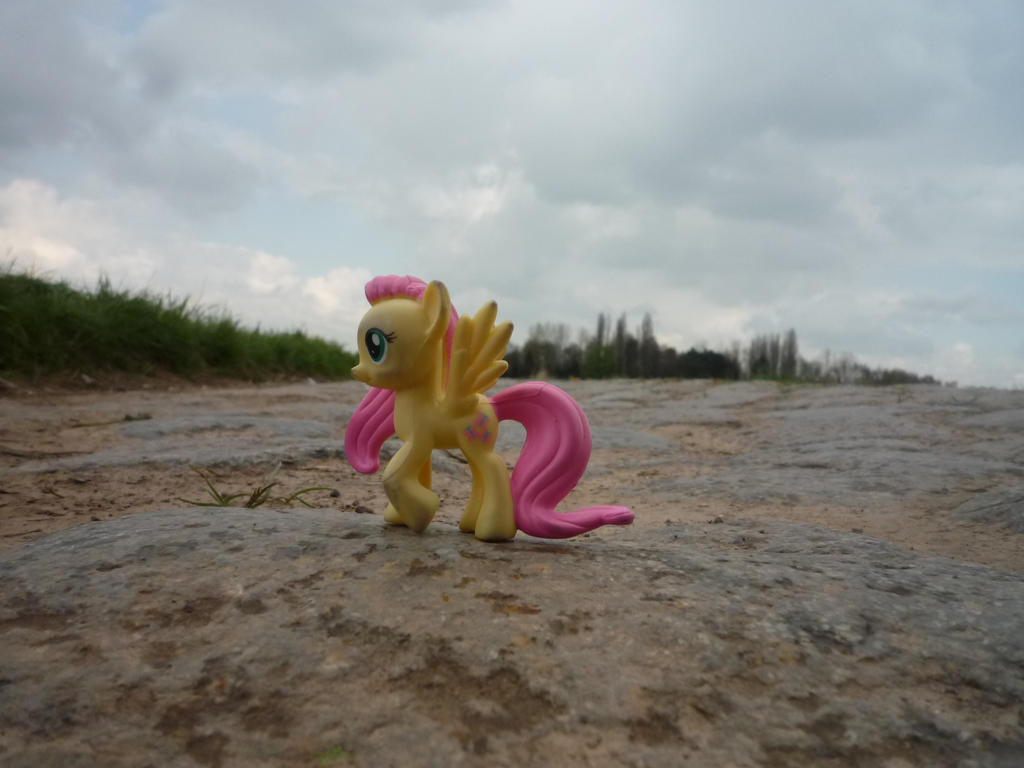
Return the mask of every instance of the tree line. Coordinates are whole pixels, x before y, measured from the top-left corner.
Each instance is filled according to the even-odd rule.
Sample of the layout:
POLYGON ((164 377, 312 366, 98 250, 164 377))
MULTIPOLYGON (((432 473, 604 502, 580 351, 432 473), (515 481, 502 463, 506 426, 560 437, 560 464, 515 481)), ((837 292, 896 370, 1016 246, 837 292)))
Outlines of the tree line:
POLYGON ((870 368, 847 354, 834 357, 827 351, 821 360, 809 361, 800 356, 796 330, 790 329, 783 334, 765 334, 754 337, 745 347, 736 341, 727 352, 694 347, 682 352, 656 341, 651 314, 644 315, 637 333, 630 332, 625 312, 613 324, 610 314, 600 313, 594 332, 580 331, 574 341, 568 325, 541 323, 533 326, 525 343, 520 346, 510 346, 505 358, 509 365, 508 376, 516 378, 550 377, 555 378, 669 378, 766 379, 788 381, 885 384, 937 383, 932 376, 922 376, 899 369, 870 368))

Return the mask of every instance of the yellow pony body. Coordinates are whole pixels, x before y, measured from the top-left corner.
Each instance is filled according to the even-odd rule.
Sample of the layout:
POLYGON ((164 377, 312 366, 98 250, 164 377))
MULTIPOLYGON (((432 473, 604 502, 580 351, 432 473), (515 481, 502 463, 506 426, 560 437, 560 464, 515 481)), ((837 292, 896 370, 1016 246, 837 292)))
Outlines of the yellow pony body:
POLYGON ((503 358, 513 328, 511 323, 494 324, 498 306, 492 301, 484 305, 475 316, 458 318, 448 367, 445 345, 452 304, 445 286, 437 281, 428 284, 421 301, 405 296, 390 296, 375 303, 362 319, 358 331, 360 360, 352 375, 371 386, 395 391, 394 428, 403 444, 387 465, 382 480, 389 502, 384 518, 421 533, 431 521, 441 502, 431 488, 431 454, 434 449, 460 449, 472 470, 472 494, 460 522, 460 528, 483 540, 511 539, 517 531, 508 474, 504 461, 493 452, 498 432, 498 421, 493 407, 484 394, 508 368, 503 358))

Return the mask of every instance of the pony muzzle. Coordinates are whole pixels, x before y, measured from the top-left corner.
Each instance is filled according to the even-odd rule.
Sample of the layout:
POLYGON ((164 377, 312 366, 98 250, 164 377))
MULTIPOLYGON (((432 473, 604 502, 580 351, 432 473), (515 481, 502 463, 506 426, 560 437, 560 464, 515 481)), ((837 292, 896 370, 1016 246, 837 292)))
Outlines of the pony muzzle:
POLYGON ((351 369, 352 376, 363 383, 370 384, 370 377, 369 372, 361 363, 351 369))

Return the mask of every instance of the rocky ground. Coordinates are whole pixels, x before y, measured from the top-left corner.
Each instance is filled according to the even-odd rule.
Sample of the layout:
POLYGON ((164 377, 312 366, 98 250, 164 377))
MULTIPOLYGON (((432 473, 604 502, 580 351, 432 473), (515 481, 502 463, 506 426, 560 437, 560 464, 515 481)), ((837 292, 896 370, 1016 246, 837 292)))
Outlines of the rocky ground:
MULTIPOLYGON (((24 391, 0 399, 0 763, 6 765, 457 765, 1018 766, 1024 758, 1024 393, 932 387, 871 388, 617 381, 564 383, 585 408, 595 433, 592 466, 567 504, 627 504, 637 512, 637 524, 554 543, 521 536, 509 544, 483 544, 454 527, 469 492, 468 472, 458 456, 435 452, 435 485, 444 500, 437 519, 423 536, 385 525, 379 478, 357 475, 343 460, 342 431, 363 390, 357 383, 83 393, 24 391), (274 483, 258 509, 195 507, 212 499, 206 481, 240 505, 258 488, 274 483)), ((518 425, 508 425, 498 445, 511 464, 522 441, 518 425)))

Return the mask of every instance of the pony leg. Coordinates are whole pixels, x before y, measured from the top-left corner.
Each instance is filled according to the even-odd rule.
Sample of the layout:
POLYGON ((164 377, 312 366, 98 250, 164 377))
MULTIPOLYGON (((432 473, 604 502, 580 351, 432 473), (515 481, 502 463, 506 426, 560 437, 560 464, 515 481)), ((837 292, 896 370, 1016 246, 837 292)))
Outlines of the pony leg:
MULTIPOLYGON (((405 522, 393 504, 389 501, 385 510, 384 517, 387 522, 394 524, 404 525, 405 522)), ((419 477, 420 484, 425 488, 430 489, 432 486, 431 461, 427 461, 420 470, 419 477)))
POLYGON ((393 511, 398 519, 392 522, 399 522, 418 532, 422 532, 431 521, 440 504, 439 497, 419 482, 424 474, 424 464, 428 474, 432 446, 429 442, 412 440, 404 444, 390 461, 383 475, 382 482, 390 502, 389 511, 393 511))
POLYGON ((479 453, 465 452, 472 471, 473 485, 470 501, 460 523, 460 530, 473 531, 479 540, 494 541, 513 538, 516 531, 513 502, 507 469, 502 458, 488 451, 479 453))
POLYGON ((474 532, 483 497, 482 482, 479 477, 479 473, 475 466, 471 463, 472 481, 470 499, 460 520, 459 527, 461 531, 469 533, 474 532))

